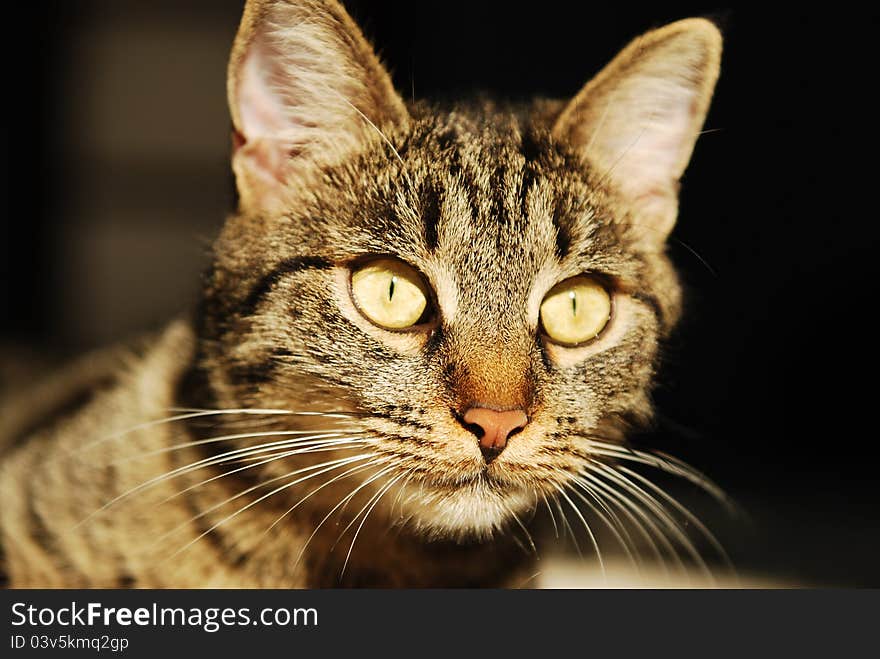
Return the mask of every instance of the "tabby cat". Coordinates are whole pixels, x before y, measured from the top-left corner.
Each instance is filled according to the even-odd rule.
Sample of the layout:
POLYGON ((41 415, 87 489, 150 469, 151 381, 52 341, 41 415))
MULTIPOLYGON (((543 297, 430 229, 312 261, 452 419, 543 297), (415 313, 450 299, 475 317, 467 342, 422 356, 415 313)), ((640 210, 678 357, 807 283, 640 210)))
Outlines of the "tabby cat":
POLYGON ((721 36, 712 22, 690 18, 650 32, 632 42, 570 101, 537 100, 522 105, 480 101, 446 107, 403 100, 358 27, 335 0, 250 0, 230 55, 228 95, 234 129, 232 160, 240 202, 215 241, 198 311, 146 340, 88 357, 40 387, 7 402, 0 431, 2 454, 2 571, 12 587, 156 587, 511 586, 540 584, 531 543, 536 509, 564 536, 579 526, 585 565, 600 571, 599 526, 642 564, 649 544, 658 556, 697 553, 684 527, 703 529, 634 468, 636 462, 704 482, 683 463, 626 447, 625 433, 648 420, 659 343, 680 317, 681 290, 664 245, 676 219, 678 184, 701 129, 719 71, 721 36))

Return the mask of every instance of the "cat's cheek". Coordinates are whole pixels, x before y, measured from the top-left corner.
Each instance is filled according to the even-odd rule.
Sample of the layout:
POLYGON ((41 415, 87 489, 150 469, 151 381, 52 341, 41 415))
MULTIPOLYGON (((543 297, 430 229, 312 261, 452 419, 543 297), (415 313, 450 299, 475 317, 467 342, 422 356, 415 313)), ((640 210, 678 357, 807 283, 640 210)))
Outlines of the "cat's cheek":
POLYGON ((613 305, 614 310, 609 325, 598 338, 580 347, 565 347, 545 340, 545 350, 548 357, 558 368, 563 369, 576 367, 588 360, 620 343, 631 330, 635 321, 638 317, 638 308, 630 297, 619 294, 614 296, 613 305))
POLYGON ((428 332, 417 332, 393 331, 385 330, 367 320, 354 304, 350 291, 350 271, 346 268, 337 267, 333 269, 332 276, 333 296, 343 316, 370 338, 404 355, 414 356, 419 354, 428 338, 428 332))

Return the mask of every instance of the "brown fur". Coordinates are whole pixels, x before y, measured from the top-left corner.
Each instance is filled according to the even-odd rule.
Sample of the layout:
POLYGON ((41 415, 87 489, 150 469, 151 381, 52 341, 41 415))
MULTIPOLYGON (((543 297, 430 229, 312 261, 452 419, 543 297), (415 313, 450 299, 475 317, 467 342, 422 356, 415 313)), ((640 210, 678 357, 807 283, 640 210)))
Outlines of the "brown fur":
POLYGON ((230 62, 230 105, 235 128, 233 162, 242 201, 214 244, 214 258, 194 322, 176 321, 140 353, 124 356, 88 403, 6 451, 0 473, 4 504, 0 521, 6 571, 14 586, 298 587, 311 586, 496 586, 523 583, 531 559, 518 548, 527 516, 543 501, 565 501, 583 470, 604 460, 596 442, 620 445, 630 425, 651 418, 650 394, 660 341, 679 318, 680 288, 663 246, 674 219, 677 186, 706 112, 718 69, 720 37, 711 23, 690 19, 650 33, 630 46, 569 104, 550 100, 512 107, 485 100, 448 108, 403 103, 359 30, 336 2, 248 2, 230 62), (392 255, 420 271, 431 288, 438 321, 426 331, 392 332, 365 320, 349 298, 349 272, 371 255, 392 255), (613 296, 614 314, 605 333, 582 347, 557 346, 542 335, 536 312, 542 298, 556 283, 586 272, 602 279, 613 296), (460 414, 473 405, 526 409, 530 422, 488 466, 460 414), (202 410, 281 409, 295 414, 212 414, 165 422, 177 407, 202 410), (342 440, 349 444, 312 444, 313 451, 281 456, 281 440, 307 437, 312 430, 319 441, 342 440))

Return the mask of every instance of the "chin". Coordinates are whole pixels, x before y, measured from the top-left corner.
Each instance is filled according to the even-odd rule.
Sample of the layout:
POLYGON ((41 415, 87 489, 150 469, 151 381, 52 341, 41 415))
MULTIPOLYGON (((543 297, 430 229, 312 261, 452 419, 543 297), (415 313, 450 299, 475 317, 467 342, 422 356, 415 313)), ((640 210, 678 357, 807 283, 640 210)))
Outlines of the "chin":
POLYGON ((442 487, 410 485, 401 499, 401 523, 428 540, 450 540, 460 542, 486 541, 505 531, 511 523, 516 524, 515 517, 523 521, 533 512, 536 506, 535 494, 530 490, 494 484, 484 479, 479 479, 456 487, 446 486, 442 487))

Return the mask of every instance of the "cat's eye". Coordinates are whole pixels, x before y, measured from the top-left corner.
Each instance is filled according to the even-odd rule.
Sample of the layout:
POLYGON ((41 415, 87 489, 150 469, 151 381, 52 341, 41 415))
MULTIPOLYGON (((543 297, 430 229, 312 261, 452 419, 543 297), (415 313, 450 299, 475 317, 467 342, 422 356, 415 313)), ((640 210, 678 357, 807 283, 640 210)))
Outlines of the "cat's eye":
POLYGON ((388 329, 402 330, 426 322, 429 309, 428 290, 420 274, 405 263, 392 259, 378 259, 361 266, 352 273, 351 284, 352 295, 358 308, 364 316, 375 324, 388 329))
POLYGON ((608 323, 611 315, 611 298, 605 287, 593 278, 586 276, 577 276, 559 283, 545 296, 540 308, 540 319, 544 332, 549 339, 557 343, 571 346, 581 344, 598 336, 608 323))

